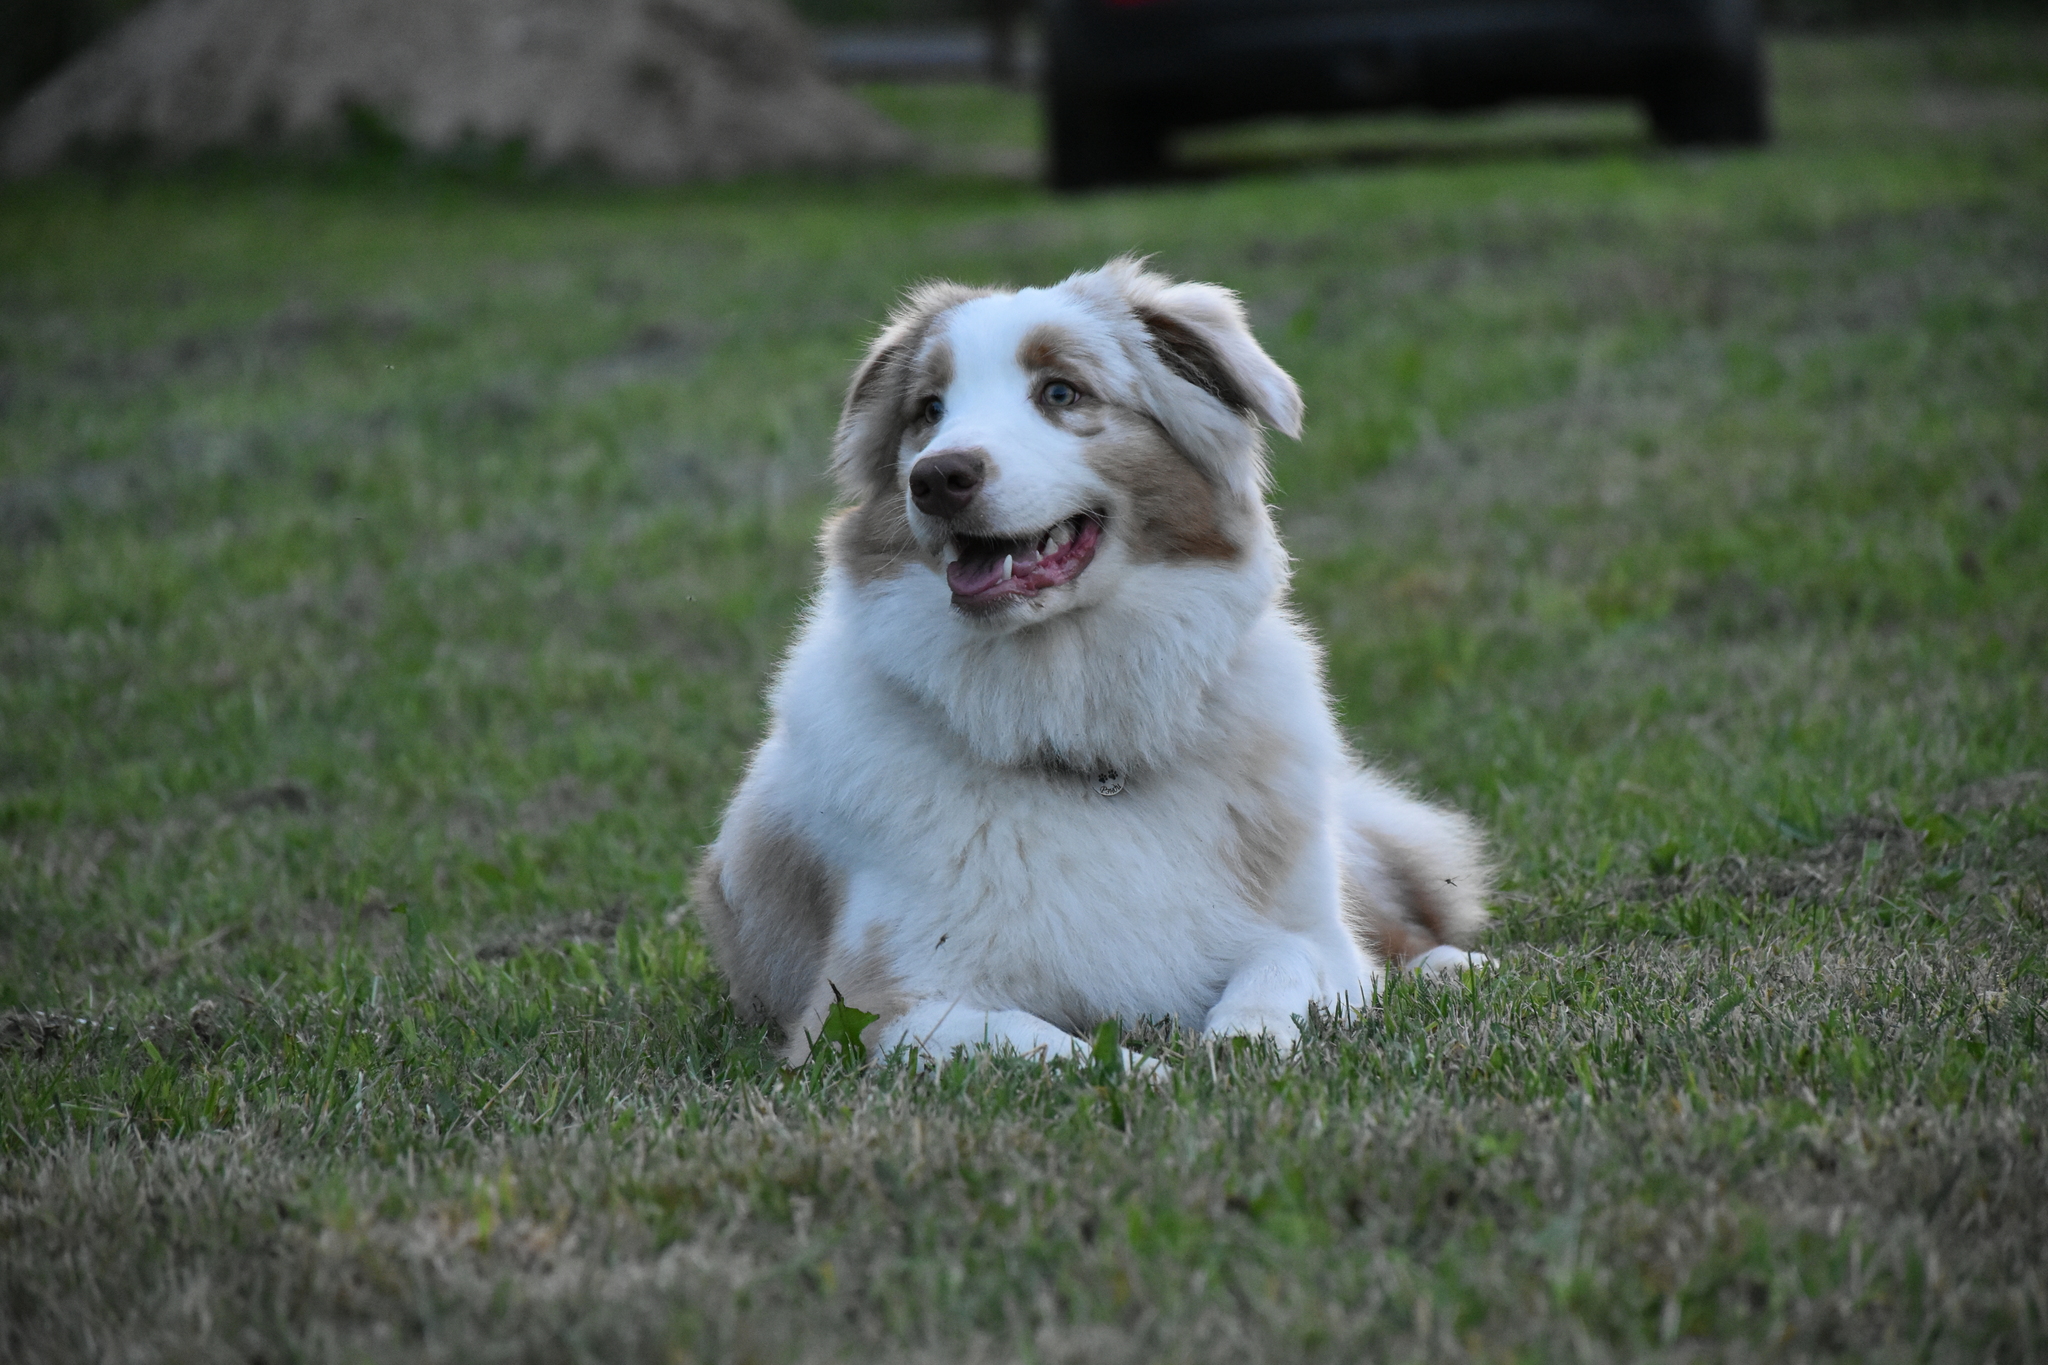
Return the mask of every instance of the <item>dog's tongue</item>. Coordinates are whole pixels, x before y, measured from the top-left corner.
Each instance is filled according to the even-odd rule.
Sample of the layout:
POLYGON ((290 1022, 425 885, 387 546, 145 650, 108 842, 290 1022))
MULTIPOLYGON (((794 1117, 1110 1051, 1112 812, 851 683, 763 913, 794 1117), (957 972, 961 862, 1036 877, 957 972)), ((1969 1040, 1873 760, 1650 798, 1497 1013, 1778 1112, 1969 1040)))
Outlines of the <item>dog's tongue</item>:
POLYGON ((993 559, 957 560, 947 566, 946 573, 948 585, 953 593, 962 597, 976 597, 989 593, 1006 581, 1003 558, 999 556, 993 559))

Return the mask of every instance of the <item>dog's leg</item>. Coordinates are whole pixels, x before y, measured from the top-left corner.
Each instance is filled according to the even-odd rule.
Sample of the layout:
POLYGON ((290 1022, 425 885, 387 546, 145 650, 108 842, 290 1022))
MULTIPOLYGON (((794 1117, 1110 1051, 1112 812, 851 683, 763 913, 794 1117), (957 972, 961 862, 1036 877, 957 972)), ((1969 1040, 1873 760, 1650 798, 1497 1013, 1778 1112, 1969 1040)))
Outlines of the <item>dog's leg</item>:
MULTIPOLYGON (((955 1002, 928 999, 915 1005, 891 1024, 883 1042, 884 1050, 897 1045, 911 1045, 935 1060, 945 1060, 957 1049, 986 1048, 1049 1060, 1087 1057, 1093 1045, 1024 1010, 986 1010, 955 1002)), ((1125 1069, 1149 1075, 1165 1070, 1157 1060, 1127 1049, 1120 1049, 1125 1069)))
POLYGON ((1311 1004, 1362 1006, 1370 1001, 1373 985, 1364 978, 1345 986, 1333 982, 1326 964, 1328 953, 1305 935, 1290 934, 1278 937, 1235 971, 1205 1021, 1204 1031, 1214 1035, 1271 1036, 1285 1052, 1297 1043, 1299 1032, 1298 1016, 1306 1014, 1311 1004))

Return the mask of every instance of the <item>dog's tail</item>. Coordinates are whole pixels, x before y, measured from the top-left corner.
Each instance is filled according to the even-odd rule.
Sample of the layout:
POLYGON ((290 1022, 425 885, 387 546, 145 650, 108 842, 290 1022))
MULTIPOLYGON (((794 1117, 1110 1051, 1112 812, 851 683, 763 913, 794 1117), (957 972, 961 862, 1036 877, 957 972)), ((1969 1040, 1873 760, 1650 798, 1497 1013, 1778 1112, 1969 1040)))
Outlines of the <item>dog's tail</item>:
POLYGON ((1345 914, 1355 939, 1382 962, 1412 963, 1439 946, 1467 948, 1489 918, 1485 903, 1491 875, 1480 830, 1463 814, 1425 803, 1378 774, 1361 770, 1345 783, 1339 804, 1343 827, 1340 838, 1345 914))

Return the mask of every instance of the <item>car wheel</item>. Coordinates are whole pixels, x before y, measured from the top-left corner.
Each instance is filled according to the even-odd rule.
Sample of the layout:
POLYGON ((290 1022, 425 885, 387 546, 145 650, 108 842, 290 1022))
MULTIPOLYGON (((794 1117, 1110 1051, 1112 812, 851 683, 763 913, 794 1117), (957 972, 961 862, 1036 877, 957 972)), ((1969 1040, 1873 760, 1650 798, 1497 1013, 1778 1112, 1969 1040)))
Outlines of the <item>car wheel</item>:
POLYGON ((1164 164, 1165 131, 1108 102, 1055 88, 1048 92, 1046 103, 1049 180, 1055 189, 1076 190, 1125 184, 1157 176, 1164 164))
POLYGON ((1768 77, 1760 30, 1753 5, 1746 0, 1709 0, 1703 16, 1709 35, 1699 50, 1683 63, 1665 71, 1657 84, 1645 92, 1642 99, 1657 139, 1667 145, 1764 145, 1770 138, 1768 77))

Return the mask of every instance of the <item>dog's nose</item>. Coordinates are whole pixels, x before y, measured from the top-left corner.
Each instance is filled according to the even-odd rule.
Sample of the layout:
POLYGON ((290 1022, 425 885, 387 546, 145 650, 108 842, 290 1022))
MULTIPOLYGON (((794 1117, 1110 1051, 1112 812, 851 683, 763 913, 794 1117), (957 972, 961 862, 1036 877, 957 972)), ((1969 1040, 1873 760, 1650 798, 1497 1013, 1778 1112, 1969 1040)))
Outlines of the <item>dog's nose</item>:
POLYGON ((950 518, 958 515, 967 508, 986 479, 988 460, 978 449, 945 452, 922 459, 913 466, 909 478, 909 487, 913 503, 922 512, 935 517, 950 518))

